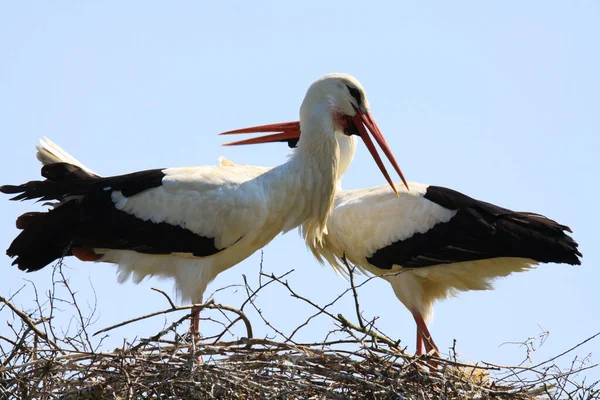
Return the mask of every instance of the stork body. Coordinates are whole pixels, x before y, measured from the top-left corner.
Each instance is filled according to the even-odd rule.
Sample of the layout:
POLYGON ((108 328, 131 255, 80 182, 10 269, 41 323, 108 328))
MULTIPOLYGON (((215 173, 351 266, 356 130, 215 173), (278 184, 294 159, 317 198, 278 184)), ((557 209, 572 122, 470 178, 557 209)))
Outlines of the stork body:
POLYGON ((343 255, 353 264, 388 281, 392 286, 396 296, 411 312, 417 325, 417 354, 421 353, 423 344, 427 352, 437 351, 426 324, 432 315, 434 302, 455 295, 460 291, 492 289, 493 279, 529 269, 542 262, 580 264, 578 246, 565 231, 570 232, 569 228, 537 214, 516 212, 474 199, 447 188, 409 182, 410 192, 399 187, 399 197, 382 186, 365 189, 341 191, 336 194, 335 207, 328 221, 328 232, 322 248, 308 244, 313 253, 321 262, 327 261, 341 272, 343 255))
MULTIPOLYGON (((88 174, 67 164, 51 164, 44 167, 44 174, 55 187, 66 179, 65 187, 44 197, 65 202, 48 213, 29 214, 19 219, 23 231, 8 249, 8 254, 17 257, 15 263, 24 271, 35 271, 63 256, 73 254, 79 257, 118 264, 120 281, 132 276, 136 282, 148 276, 173 277, 184 300, 199 302, 208 283, 224 270, 238 263, 269 242, 279 233, 287 231, 310 219, 317 235, 323 228, 333 200, 335 164, 318 162, 309 154, 304 154, 253 179, 248 179, 238 167, 205 166, 201 167, 160 169, 113 177, 103 178, 88 174), (70 202, 64 200, 67 196, 76 198, 70 202)), ((41 185, 25 188, 21 198, 35 198, 41 185)), ((336 144, 332 139, 328 153, 334 153, 336 144)))
MULTIPOLYGON (((0 191, 16 195, 13 200, 38 199, 59 201, 51 211, 27 213, 18 218, 17 227, 23 230, 6 251, 19 268, 26 271, 35 271, 64 256, 74 255, 83 261, 99 261, 119 264, 119 280, 131 277, 137 282, 147 276, 174 277, 178 291, 184 299, 199 303, 207 285, 220 272, 235 265, 265 245, 278 234, 304 224, 317 242, 322 239, 328 215, 332 209, 340 159, 337 135, 344 135, 342 123, 358 123, 368 117, 366 124, 381 146, 382 136, 370 118, 368 104, 357 101, 351 91, 359 91, 361 98, 365 98, 363 89, 353 77, 340 74, 330 74, 316 81, 309 89, 300 110, 301 121, 305 134, 288 161, 261 174, 248 173, 246 168, 235 166, 212 166, 158 169, 111 177, 100 177, 76 162, 72 157, 62 154, 65 162, 46 164, 41 173, 47 179, 16 186, 1 186, 0 191)), ((380 164, 379 159, 361 122, 361 136, 380 164)), ((391 155, 385 144, 381 147, 391 155)), ((52 155, 61 157, 60 150, 52 155)))
MULTIPOLYGON (((439 353, 428 329, 427 322, 432 316, 434 302, 455 295, 461 291, 491 289, 493 279, 529 269, 540 263, 580 264, 578 245, 566 232, 572 232, 569 228, 538 214, 514 211, 472 198, 447 188, 410 182, 395 192, 384 186, 353 190, 341 190, 341 181, 345 168, 351 163, 356 147, 356 140, 353 136, 337 135, 341 157, 334 208, 327 222, 327 233, 320 244, 312 240, 306 225, 302 225, 302 231, 310 250, 321 263, 327 262, 341 274, 345 274, 344 258, 361 269, 384 279, 391 284, 396 295, 412 314, 417 326, 416 352, 421 355, 424 347, 427 352, 439 353)), ((294 122, 286 124, 286 132, 267 136, 272 141, 289 140, 291 146, 300 134, 300 126, 294 122)), ((252 132, 274 131, 271 125, 252 128, 252 132)), ((252 144, 257 138, 235 142, 235 144, 252 144)), ((249 167, 248 171, 256 171, 256 167, 249 167)))

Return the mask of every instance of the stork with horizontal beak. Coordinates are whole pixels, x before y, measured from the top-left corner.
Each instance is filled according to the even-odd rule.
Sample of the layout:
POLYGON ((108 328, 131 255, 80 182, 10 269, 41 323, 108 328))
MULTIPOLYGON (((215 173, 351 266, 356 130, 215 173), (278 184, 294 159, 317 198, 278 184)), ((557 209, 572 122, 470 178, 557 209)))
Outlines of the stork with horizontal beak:
MULTIPOLYGON (((65 256, 74 256, 83 261, 118 263, 119 282, 131 277, 137 282, 148 276, 172 277, 183 300, 199 303, 208 284, 221 272, 234 266, 268 243, 280 232, 286 232, 302 224, 316 245, 322 241, 328 217, 333 207, 336 184, 341 161, 338 137, 353 133, 361 137, 394 191, 396 190, 377 152, 369 134, 374 138, 400 176, 402 172, 371 115, 364 90, 355 78, 342 74, 329 74, 315 81, 308 90, 300 109, 300 124, 304 133, 296 149, 286 163, 250 178, 241 167, 210 166, 154 169, 119 176, 101 177, 70 159, 45 165, 42 169, 44 180, 0 187, 0 192, 14 195, 13 200, 33 200, 56 201, 55 206, 47 211, 29 212, 18 217, 16 224, 21 231, 8 248, 7 253, 19 269, 29 272, 36 271, 65 256)), ((198 332, 198 311, 193 318, 192 332, 198 332)))

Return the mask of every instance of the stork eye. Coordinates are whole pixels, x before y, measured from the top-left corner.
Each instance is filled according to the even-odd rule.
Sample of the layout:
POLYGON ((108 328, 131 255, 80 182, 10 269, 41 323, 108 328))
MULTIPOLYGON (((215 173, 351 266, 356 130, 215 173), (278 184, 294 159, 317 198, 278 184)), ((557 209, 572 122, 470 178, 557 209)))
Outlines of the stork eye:
POLYGON ((362 105, 362 95, 360 91, 356 88, 355 88, 348 86, 347 87, 351 96, 357 101, 357 105, 360 106, 362 105))

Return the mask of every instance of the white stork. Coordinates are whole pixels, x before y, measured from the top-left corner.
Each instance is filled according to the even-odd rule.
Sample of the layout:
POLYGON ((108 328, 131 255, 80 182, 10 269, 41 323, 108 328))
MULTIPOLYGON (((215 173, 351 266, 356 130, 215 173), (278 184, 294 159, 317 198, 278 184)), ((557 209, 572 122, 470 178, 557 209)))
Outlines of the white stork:
MULTIPOLYGON (((388 181, 393 185, 368 134, 371 133, 400 175, 400 169, 370 113, 364 90, 355 78, 341 74, 329 74, 315 81, 308 90, 300 109, 300 119, 304 134, 297 148, 286 163, 261 174, 248 174, 245 168, 233 166, 210 166, 157 169, 110 177, 100 177, 68 157, 60 163, 47 164, 42 169, 43 181, 32 181, 18 186, 6 185, 0 187, 0 192, 17 195, 11 200, 56 200, 59 204, 47 212, 30 212, 18 217, 16 224, 21 231, 6 252, 15 259, 12 264, 27 272, 39 270, 59 258, 72 255, 84 261, 98 261, 118 264, 119 281, 132 277, 136 282, 148 276, 156 276, 174 278, 178 292, 184 300, 200 303, 207 284, 221 272, 237 264, 268 243, 278 234, 304 224, 307 233, 317 242, 322 240, 328 216, 332 208, 340 161, 337 137, 345 135, 350 124, 356 128, 353 132, 362 138, 388 181)), ((195 312, 191 332, 198 332, 198 316, 195 312)))
MULTIPOLYGON (((432 339, 427 324, 433 313, 433 302, 455 295, 460 291, 492 289, 492 279, 531 269, 539 263, 564 263, 574 265, 580 265, 578 245, 566 232, 572 232, 569 228, 541 215, 527 212, 516 212, 485 202, 477 200, 447 188, 410 182, 406 189, 400 186, 397 194, 385 186, 353 190, 341 190, 341 177, 353 159, 357 143, 354 136, 340 135, 338 139, 341 155, 334 209, 327 222, 327 229, 322 244, 307 240, 308 247, 321 263, 327 262, 341 274, 345 273, 344 258, 360 268, 384 279, 391 284, 396 295, 412 314, 417 325, 416 354, 421 355, 424 347, 427 353, 439 355, 439 351, 432 339)), ((300 125, 297 121, 243 129, 234 132, 280 132, 271 135, 230 143, 238 145, 269 141, 287 141, 292 148, 300 136, 300 125)), ((308 240, 311 236, 306 225, 302 225, 303 234, 308 240)), ((248 167, 248 172, 261 173, 258 167, 248 167)))

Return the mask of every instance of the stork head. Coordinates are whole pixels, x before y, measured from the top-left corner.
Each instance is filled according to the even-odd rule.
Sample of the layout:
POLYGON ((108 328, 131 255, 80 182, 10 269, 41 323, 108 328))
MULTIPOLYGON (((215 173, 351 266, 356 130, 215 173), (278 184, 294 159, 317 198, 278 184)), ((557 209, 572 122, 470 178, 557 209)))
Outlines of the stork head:
MULTIPOLYGON (((370 132, 408 189, 408 185, 385 139, 370 113, 370 107, 363 87, 354 77, 345 74, 333 73, 324 76, 316 80, 309 88, 300 109, 300 121, 259 126, 226 132, 222 134, 270 132, 279 132, 274 134, 252 139, 230 143, 225 145, 236 145, 262 143, 278 141, 286 141, 290 144, 295 144, 302 132, 310 136, 309 143, 318 144, 318 135, 333 135, 340 134, 348 136, 357 135, 362 139, 388 182, 396 193, 398 193, 369 135, 370 132)), ((301 139, 300 146, 305 144, 301 139)))
POLYGON ((359 110, 364 113, 368 113, 370 108, 363 88, 356 78, 349 75, 337 73, 332 73, 324 76, 316 80, 309 88, 306 94, 300 110, 301 121, 308 120, 312 117, 327 119, 331 119, 336 122, 342 122, 343 119, 355 116, 359 110))

